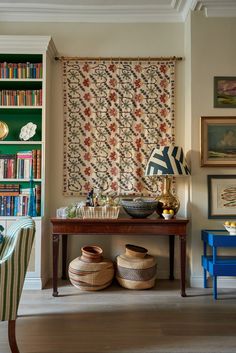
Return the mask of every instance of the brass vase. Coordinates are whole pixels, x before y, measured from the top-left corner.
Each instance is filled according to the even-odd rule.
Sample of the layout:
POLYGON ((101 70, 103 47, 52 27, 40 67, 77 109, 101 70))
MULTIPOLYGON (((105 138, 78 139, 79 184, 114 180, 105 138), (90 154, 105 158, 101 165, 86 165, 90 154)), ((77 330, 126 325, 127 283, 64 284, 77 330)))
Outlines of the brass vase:
POLYGON ((170 210, 171 208, 174 212, 175 215, 178 211, 180 206, 180 203, 177 197, 171 193, 171 178, 167 175, 164 177, 163 192, 159 197, 157 197, 158 202, 157 213, 160 215, 162 215, 164 209, 170 210))

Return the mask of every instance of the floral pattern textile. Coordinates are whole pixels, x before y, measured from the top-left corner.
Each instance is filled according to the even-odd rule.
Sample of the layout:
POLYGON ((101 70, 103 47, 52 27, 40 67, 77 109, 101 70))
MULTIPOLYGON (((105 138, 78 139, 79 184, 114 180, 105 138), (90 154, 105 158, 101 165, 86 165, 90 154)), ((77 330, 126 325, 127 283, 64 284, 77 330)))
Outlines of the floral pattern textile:
POLYGON ((174 143, 174 115, 175 61, 134 60, 130 61, 84 60, 65 60, 63 62, 64 111, 64 194, 77 196, 86 194, 93 188, 99 189, 105 192, 114 192, 121 195, 150 195, 159 191, 159 185, 156 180, 144 176, 146 164, 152 150, 157 145, 166 145, 174 143))

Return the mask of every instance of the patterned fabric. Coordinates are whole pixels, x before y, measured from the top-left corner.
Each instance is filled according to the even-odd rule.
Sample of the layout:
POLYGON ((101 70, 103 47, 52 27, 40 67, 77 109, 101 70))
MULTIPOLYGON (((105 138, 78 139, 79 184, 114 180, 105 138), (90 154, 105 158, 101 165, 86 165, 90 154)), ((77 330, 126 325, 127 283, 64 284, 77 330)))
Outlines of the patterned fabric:
POLYGON ((33 219, 26 217, 21 219, 10 226, 4 239, 4 243, 1 249, 0 258, 0 321, 12 320, 16 319, 18 307, 28 263, 35 234, 35 225, 33 219))
POLYGON ((160 191, 158 183, 150 178, 144 178, 145 166, 152 150, 157 145, 169 145, 174 143, 174 103, 175 61, 145 61, 141 60, 133 61, 78 61, 64 59, 63 64, 64 102, 64 195, 85 195, 93 188, 97 188, 107 192, 114 192, 118 194, 137 194, 149 195, 160 191))
POLYGON ((3 234, 1 232, 0 237, 0 252, 1 254, 1 250, 3 246, 4 238, 3 234))
POLYGON ((189 175, 190 173, 186 162, 184 156, 182 148, 177 146, 163 146, 153 149, 147 165, 145 175, 151 176, 156 175, 189 175))

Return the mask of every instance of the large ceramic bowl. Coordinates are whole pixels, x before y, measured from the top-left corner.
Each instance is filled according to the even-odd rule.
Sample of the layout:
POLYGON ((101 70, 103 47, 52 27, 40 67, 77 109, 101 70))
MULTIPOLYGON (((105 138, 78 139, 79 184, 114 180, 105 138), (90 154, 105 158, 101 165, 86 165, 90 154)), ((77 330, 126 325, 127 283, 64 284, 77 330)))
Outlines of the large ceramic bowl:
POLYGON ((149 216, 154 213, 157 209, 158 201, 155 200, 150 198, 123 198, 125 199, 121 199, 120 203, 123 207, 127 214, 135 218, 145 218, 149 216))

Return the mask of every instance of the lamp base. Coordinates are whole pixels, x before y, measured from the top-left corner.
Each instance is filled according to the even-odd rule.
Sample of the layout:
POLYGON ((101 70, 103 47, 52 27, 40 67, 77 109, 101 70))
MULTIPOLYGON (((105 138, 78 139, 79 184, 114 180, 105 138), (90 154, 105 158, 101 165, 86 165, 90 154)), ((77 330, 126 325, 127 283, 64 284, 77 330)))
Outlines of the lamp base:
POLYGON ((161 196, 157 197, 158 203, 157 209, 157 213, 162 216, 163 210, 170 210, 170 209, 174 211, 174 215, 175 214, 178 212, 180 205, 180 203, 177 197, 169 193, 170 194, 162 194, 161 196))
POLYGON ((157 213, 162 216, 163 210, 172 210, 174 211, 174 215, 178 212, 180 205, 180 203, 177 197, 173 195, 170 191, 171 187, 171 178, 167 175, 166 177, 165 175, 164 182, 163 193, 156 199, 158 200, 157 213))

